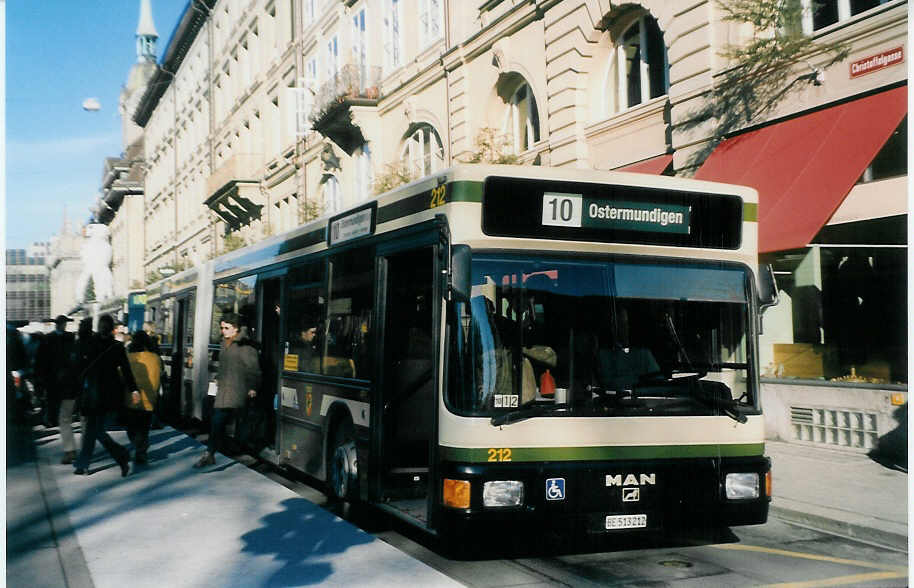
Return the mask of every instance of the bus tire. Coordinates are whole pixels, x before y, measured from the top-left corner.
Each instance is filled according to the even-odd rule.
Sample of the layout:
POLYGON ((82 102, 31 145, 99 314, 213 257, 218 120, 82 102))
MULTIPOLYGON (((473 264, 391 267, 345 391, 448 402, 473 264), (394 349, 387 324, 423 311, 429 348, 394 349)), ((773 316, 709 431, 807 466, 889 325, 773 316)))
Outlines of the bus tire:
POLYGON ((328 453, 328 485, 333 498, 345 501, 353 501, 359 496, 358 487, 358 473, 357 452, 352 422, 348 418, 337 424, 332 434, 330 446, 328 453))

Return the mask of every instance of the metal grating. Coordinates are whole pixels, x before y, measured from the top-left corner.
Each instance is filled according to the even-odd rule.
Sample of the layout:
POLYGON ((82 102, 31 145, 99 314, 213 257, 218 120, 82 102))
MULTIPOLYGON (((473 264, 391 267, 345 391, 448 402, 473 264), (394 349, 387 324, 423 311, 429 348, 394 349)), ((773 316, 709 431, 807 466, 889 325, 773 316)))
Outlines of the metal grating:
POLYGON ((794 406, 790 406, 791 424, 792 425, 795 439, 819 444, 864 449, 870 449, 876 446, 878 435, 876 414, 857 410, 836 409, 794 406))
POLYGON ((813 424, 813 409, 801 407, 791 407, 790 411, 791 413, 791 423, 808 424, 813 424))

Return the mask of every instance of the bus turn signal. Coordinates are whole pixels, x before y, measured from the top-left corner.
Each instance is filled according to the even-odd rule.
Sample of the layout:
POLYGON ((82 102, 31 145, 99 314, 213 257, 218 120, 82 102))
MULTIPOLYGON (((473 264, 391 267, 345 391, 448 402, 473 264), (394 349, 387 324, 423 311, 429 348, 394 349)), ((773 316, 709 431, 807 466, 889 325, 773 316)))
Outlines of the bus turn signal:
POLYGON ((467 509, 470 507, 470 482, 466 480, 454 480, 445 478, 443 481, 443 505, 452 508, 467 509))

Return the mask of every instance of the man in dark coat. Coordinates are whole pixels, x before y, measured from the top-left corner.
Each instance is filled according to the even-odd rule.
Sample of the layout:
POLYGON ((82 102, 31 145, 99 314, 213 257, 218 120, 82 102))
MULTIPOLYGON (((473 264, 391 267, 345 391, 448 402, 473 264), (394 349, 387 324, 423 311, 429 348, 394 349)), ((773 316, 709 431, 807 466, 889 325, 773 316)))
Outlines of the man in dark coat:
POLYGON ((217 383, 218 387, 215 399, 207 452, 193 465, 198 468, 215 463, 215 452, 222 448, 222 442, 225 432, 226 425, 238 409, 244 407, 247 398, 255 399, 261 380, 258 352, 251 342, 242 337, 240 316, 233 313, 227 313, 221 318, 220 327, 223 338, 223 343, 218 366, 217 383))
POLYGON ((75 464, 74 474, 87 475, 96 440, 100 441, 109 453, 119 463, 122 477, 129 473, 129 451, 110 437, 105 430, 105 417, 108 412, 119 409, 124 403, 124 384, 131 391, 133 403, 139 403, 140 394, 123 344, 114 338, 115 330, 114 321, 110 315, 102 315, 99 320, 98 335, 93 341, 88 360, 82 371, 82 379, 84 386, 81 408, 86 417, 86 429, 83 433, 81 450, 75 464))
POLYGON ((75 334, 66 330, 67 323, 72 320, 62 314, 55 318, 55 331, 48 334, 42 342, 38 357, 38 374, 46 391, 47 405, 47 418, 54 424, 59 423, 64 454, 61 463, 67 464, 72 463, 75 458, 75 446, 72 428, 73 409, 78 393, 77 381, 79 372, 75 334))

